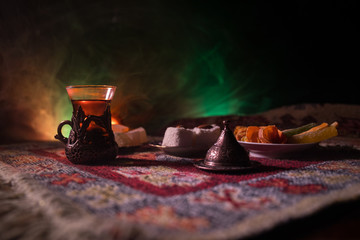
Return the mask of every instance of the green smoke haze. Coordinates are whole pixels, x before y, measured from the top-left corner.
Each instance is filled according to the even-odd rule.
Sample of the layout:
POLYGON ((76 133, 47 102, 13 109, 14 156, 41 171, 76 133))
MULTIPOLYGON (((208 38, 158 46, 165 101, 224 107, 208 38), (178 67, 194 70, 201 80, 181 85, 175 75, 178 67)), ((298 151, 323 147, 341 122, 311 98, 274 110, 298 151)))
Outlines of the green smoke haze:
MULTIPOLYGON (((355 102, 350 93, 340 99, 332 97, 339 87, 331 87, 321 93, 323 86, 335 81, 346 81, 352 76, 354 63, 347 60, 355 43, 353 39, 352 2, 345 2, 340 7, 329 1, 326 5, 295 2, 286 5, 257 1, 149 1, 6 1, 0 3, 0 101, 1 105, 0 136, 2 141, 41 140, 53 139, 58 123, 71 117, 72 107, 65 90, 66 85, 87 84, 109 84, 118 86, 112 105, 113 116, 129 127, 144 126, 149 133, 154 133, 176 118, 224 115, 241 115, 258 113, 277 106, 306 102, 355 102)), ((355 91, 341 86, 339 91, 355 91)))

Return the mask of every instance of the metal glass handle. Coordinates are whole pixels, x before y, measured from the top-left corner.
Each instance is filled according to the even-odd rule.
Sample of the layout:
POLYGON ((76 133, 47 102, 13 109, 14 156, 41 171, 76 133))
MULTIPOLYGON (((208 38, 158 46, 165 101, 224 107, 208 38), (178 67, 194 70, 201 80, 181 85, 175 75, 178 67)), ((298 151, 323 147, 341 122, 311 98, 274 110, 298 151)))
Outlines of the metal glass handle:
POLYGON ((64 120, 66 121, 62 121, 59 125, 57 129, 57 135, 55 135, 55 138, 59 140, 65 144, 67 144, 68 140, 68 138, 64 137, 61 130, 62 130, 62 127, 67 124, 71 126, 69 127, 72 127, 72 122, 68 120, 64 120))

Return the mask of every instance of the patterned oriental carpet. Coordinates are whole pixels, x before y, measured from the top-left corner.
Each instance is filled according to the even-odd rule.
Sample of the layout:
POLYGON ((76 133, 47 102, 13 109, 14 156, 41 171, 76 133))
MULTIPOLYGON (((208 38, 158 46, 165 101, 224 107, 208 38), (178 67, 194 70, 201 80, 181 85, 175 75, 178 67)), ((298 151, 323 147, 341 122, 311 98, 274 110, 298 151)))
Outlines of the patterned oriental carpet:
MULTIPOLYGON (((229 173, 216 173, 200 170, 192 165, 200 159, 181 158, 167 155, 157 149, 146 145, 136 148, 122 149, 116 160, 103 165, 92 166, 71 164, 65 157, 63 144, 55 142, 28 143, 0 146, 0 177, 2 185, 0 192, 1 239, 194 239, 237 239, 255 235, 292 220, 310 215, 335 203, 360 198, 360 139, 358 135, 360 120, 352 115, 360 111, 354 111, 355 106, 350 106, 352 113, 337 114, 333 119, 326 115, 325 119, 338 120, 340 136, 321 143, 317 147, 301 154, 284 159, 250 158, 262 164, 258 168, 248 171, 229 173), (15 190, 10 193, 6 191, 7 186, 15 190)), ((261 115, 246 117, 229 117, 237 124, 247 122, 270 122, 285 126, 291 121, 301 121, 300 112, 311 112, 308 105, 284 109, 285 115, 278 109, 261 115), (275 113, 279 118, 271 118, 275 113)), ((223 118, 208 118, 192 120, 182 120, 182 123, 213 122, 219 121, 223 118)), ((324 109, 328 112, 330 107, 334 110, 339 105, 323 106, 309 106, 324 109)), ((318 115, 310 117, 318 121, 323 121, 318 115)))

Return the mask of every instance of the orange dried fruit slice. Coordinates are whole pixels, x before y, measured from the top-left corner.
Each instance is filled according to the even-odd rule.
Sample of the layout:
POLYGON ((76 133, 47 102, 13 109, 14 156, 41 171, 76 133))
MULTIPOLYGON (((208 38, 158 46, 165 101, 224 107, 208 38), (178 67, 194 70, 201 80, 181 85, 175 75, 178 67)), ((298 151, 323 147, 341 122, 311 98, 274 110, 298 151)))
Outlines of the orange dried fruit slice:
POLYGON ((259 142, 258 136, 259 130, 260 128, 256 126, 250 126, 247 128, 246 135, 246 140, 249 142, 259 142))
POLYGON ((247 128, 249 127, 243 126, 236 126, 235 131, 234 129, 234 134, 235 136, 238 141, 244 139, 242 138, 246 137, 247 128))
POLYGON ((259 141, 262 143, 285 143, 286 141, 286 137, 277 127, 273 125, 271 125, 264 127, 260 128, 259 133, 259 141))
POLYGON ((268 126, 266 127, 262 127, 259 131, 259 141, 262 143, 271 143, 277 136, 277 130, 275 126, 268 126))

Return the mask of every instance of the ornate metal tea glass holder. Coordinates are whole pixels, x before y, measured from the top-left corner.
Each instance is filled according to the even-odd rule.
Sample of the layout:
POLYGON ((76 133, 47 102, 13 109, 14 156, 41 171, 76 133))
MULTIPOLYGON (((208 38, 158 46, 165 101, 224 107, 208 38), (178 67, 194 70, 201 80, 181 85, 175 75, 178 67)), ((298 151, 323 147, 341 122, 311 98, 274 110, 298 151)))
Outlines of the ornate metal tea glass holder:
POLYGON ((71 86, 67 87, 68 94, 73 104, 73 115, 71 121, 67 120, 63 121, 59 124, 55 138, 59 140, 65 144, 65 152, 68 160, 76 164, 97 164, 106 161, 110 161, 116 158, 118 147, 114 139, 114 135, 111 126, 111 121, 110 102, 114 94, 116 87, 104 85, 79 85, 77 86, 71 86), (65 125, 70 125, 71 129, 68 139, 62 135, 62 127, 65 125))

